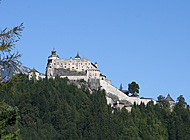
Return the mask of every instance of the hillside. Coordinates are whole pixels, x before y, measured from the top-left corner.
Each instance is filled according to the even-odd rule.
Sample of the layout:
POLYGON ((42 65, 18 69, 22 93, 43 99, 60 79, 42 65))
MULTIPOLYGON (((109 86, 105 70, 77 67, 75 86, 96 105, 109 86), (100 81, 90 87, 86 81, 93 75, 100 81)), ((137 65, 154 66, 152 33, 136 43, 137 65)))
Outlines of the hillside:
POLYGON ((177 139, 184 140, 190 139, 190 110, 183 107, 184 101, 180 100, 176 105, 172 113, 166 106, 162 110, 159 105, 154 105, 153 102, 149 102, 146 107, 144 104, 134 106, 129 114, 126 109, 119 110, 115 109, 114 112, 111 107, 106 104, 105 93, 103 90, 93 90, 92 95, 85 85, 79 88, 72 84, 66 79, 61 79, 57 76, 55 80, 51 79, 45 79, 37 81, 29 81, 27 75, 19 74, 8 81, 0 90, 0 100, 12 106, 16 106, 19 108, 20 116, 19 124, 20 132, 20 138, 24 140, 68 140, 66 139, 75 140, 101 140, 105 139, 109 140, 116 139, 121 140, 125 139, 129 140, 165 140, 169 139, 173 140, 177 139))

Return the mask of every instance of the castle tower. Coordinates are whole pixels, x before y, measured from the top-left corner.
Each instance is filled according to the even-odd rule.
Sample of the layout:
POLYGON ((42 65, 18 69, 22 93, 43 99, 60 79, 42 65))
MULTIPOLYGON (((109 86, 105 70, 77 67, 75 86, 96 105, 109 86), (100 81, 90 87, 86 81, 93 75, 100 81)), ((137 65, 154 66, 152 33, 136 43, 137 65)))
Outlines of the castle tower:
POLYGON ((52 60, 59 59, 59 57, 56 53, 55 47, 52 51, 52 53, 48 58, 48 64, 47 64, 48 66, 51 62, 52 64, 52 60))
POLYGON ((59 57, 56 53, 55 47, 52 51, 52 54, 48 57, 48 61, 46 69, 46 74, 48 78, 52 77, 53 73, 53 64, 57 58, 58 60, 59 58, 59 57))
POLYGON ((52 51, 52 54, 48 57, 48 61, 50 59, 59 59, 59 57, 56 53, 55 47, 52 51))
POLYGON ((175 102, 171 97, 169 93, 168 96, 164 99, 168 101, 170 105, 170 108, 172 111, 175 105, 175 102))

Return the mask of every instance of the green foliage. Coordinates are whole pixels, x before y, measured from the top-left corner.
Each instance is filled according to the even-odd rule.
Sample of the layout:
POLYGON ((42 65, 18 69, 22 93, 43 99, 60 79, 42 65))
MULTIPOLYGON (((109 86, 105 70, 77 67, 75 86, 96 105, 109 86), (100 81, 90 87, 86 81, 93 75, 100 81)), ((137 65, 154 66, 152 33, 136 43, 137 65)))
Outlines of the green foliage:
POLYGON ((17 140, 19 137, 19 133, 20 131, 17 126, 18 122, 18 121, 20 117, 18 113, 18 108, 16 107, 12 107, 7 105, 3 103, 1 103, 0 106, 0 139, 3 140, 8 140, 12 139, 17 140))
MULTIPOLYGON (((17 66, 21 64, 21 61, 20 63, 19 59, 21 56, 21 54, 17 51, 15 47, 15 43, 19 41, 21 36, 22 36, 21 34, 23 30, 23 23, 19 24, 21 25, 15 27, 12 29, 7 31, 7 28, 1 31, 0 36, 0 65, 3 66, 7 67, 9 70, 9 72, 12 72, 12 69, 17 69, 17 66)), ((1 71, 2 67, 0 70, 1 71)))
MULTIPOLYGON (((1 72, 3 68, 8 68, 9 70, 9 74, 12 73, 13 69, 17 69, 17 66, 21 64, 22 63, 18 60, 21 56, 21 55, 17 50, 16 52, 15 43, 18 42, 21 36, 21 33, 24 27, 23 28, 23 23, 19 26, 15 27, 12 29, 8 31, 7 32, 7 28, 1 31, 0 36, 0 77, 1 81, 3 78, 1 78, 1 72)), ((9 106, 4 103, 1 103, 0 106, 0 139, 3 140, 8 140, 12 139, 16 140, 19 139, 19 133, 20 131, 17 126, 18 120, 20 117, 18 114, 18 108, 9 106)), ((4 91, 6 93, 7 91, 11 91, 8 89, 14 89, 13 84, 14 82, 11 80, 9 80, 8 84, 4 83, 0 81, 0 89, 4 91)), ((14 93, 14 90, 11 90, 12 93, 14 93)))
POLYGON ((120 86, 119 90, 122 90, 123 88, 122 84, 120 84, 120 86))
POLYGON ((184 98, 181 94, 177 99, 178 102, 177 103, 174 108, 173 112, 172 112, 170 117, 171 117, 169 121, 168 128, 169 134, 169 138, 172 140, 186 140, 190 139, 190 112, 189 108, 184 107, 185 104, 186 106, 186 103, 184 98))
MULTIPOLYGON (((159 104, 155 105, 150 101, 146 106, 142 103, 141 105, 134 105, 130 113, 124 108, 120 110, 115 109, 113 113, 111 106, 107 105, 105 97, 105 91, 98 90, 98 91, 93 90, 93 94, 90 94, 89 90, 85 87, 79 88, 72 84, 68 85, 68 79, 61 79, 57 76, 56 79, 45 79, 37 81, 33 80, 29 81, 27 75, 20 74, 15 76, 12 80, 6 83, 0 91, 0 101, 4 100, 6 103, 19 108, 20 118, 19 124, 21 139, 25 140, 60 140, 64 139, 77 140, 88 140, 90 139, 95 140, 110 139, 108 140, 116 139, 121 140, 125 139, 134 140, 165 140, 170 139, 177 140, 190 139, 190 113, 188 108, 185 108, 179 104, 175 106, 173 113, 167 108, 161 108, 159 104)), ((180 103, 182 98, 180 97, 180 103)))
POLYGON ((157 98, 159 103, 160 108, 165 109, 163 108, 168 108, 168 110, 170 106, 169 101, 165 100, 165 97, 161 95, 160 94, 157 98))
POLYGON ((184 98, 183 95, 180 95, 177 99, 177 104, 178 106, 183 107, 188 104, 186 103, 184 98))
POLYGON ((128 89, 130 93, 133 93, 131 94, 137 96, 139 92, 139 88, 140 89, 138 84, 135 82, 131 82, 133 83, 128 84, 128 89))

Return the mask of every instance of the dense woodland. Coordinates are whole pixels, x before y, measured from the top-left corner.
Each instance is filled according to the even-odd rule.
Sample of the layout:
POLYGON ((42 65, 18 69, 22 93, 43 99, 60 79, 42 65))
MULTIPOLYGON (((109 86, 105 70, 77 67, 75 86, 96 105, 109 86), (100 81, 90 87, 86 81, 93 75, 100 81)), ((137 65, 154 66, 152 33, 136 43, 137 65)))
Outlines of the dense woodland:
POLYGON ((143 104, 139 105, 134 105, 130 113, 123 108, 122 110, 115 110, 112 113, 112 109, 106 102, 105 95, 105 91, 93 91, 92 95, 86 87, 78 88, 72 84, 67 85, 67 79, 61 79, 57 77, 55 80, 51 79, 45 79, 37 81, 33 80, 29 81, 26 75, 19 74, 17 75, 6 83, 1 83, 0 94, 0 123, 1 133, 0 138, 7 135, 17 133, 18 136, 13 139, 32 140, 110 140, 114 139, 121 140, 125 139, 128 140, 190 140, 190 112, 188 108, 184 108, 185 100, 181 95, 172 113, 167 106, 160 106, 159 104, 155 105, 151 102, 146 106, 143 104), (12 112, 12 118, 8 119, 6 117, 11 115, 12 112), (7 108, 11 108, 9 112, 7 108), (18 124, 14 121, 18 120, 18 124), (16 123, 9 123, 11 121, 16 123), (3 114, 3 108, 4 112, 4 117, 3 114))

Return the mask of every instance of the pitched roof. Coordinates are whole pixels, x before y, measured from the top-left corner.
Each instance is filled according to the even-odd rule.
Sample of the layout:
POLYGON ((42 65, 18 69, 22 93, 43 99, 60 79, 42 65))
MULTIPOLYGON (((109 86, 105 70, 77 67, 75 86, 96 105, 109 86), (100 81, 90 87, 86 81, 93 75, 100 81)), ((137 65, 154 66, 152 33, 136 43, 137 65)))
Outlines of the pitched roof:
POLYGON ((38 72, 39 73, 34 67, 29 73, 34 72, 38 72))
POLYGON ((76 54, 78 55, 74 58, 81 58, 79 55, 79 53, 76 54))
POLYGON ((97 68, 96 65, 91 62, 92 65, 96 68, 97 68))
POLYGON ((58 57, 59 59, 59 57, 56 53, 55 47, 54 49, 53 47, 52 54, 47 58, 54 57, 58 57))
POLYGON ((170 96, 170 94, 168 94, 168 95, 165 99, 165 100, 170 101, 174 101, 170 96))
POLYGON ((101 73, 100 72, 100 76, 107 77, 101 73))

